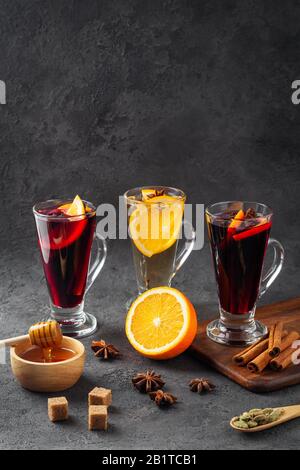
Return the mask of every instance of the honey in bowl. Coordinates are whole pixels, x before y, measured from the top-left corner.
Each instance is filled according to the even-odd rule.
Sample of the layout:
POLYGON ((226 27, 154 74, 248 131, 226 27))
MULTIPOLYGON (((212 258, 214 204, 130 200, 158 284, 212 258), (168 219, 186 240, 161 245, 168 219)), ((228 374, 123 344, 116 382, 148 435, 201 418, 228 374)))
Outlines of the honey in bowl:
POLYGON ((54 351, 54 357, 51 362, 47 362, 49 359, 49 345, 46 349, 47 354, 45 363, 45 356, 41 357, 42 351, 32 351, 33 346, 38 347, 42 347, 38 344, 32 344, 28 335, 24 335, 20 341, 10 348, 10 355, 12 371, 18 382, 26 389, 37 392, 59 392, 68 389, 77 383, 83 373, 86 355, 84 346, 81 342, 74 338, 63 336, 61 342, 58 346, 54 344, 52 347, 54 350, 58 349, 62 350, 58 354, 54 351))
POLYGON ((63 337, 59 324, 56 321, 50 320, 49 321, 39 322, 29 328, 29 337, 31 345, 28 349, 19 354, 21 358, 31 362, 44 363, 53 363, 65 361, 74 357, 77 354, 72 350, 61 346, 63 337))
POLYGON ((65 361, 74 357, 77 353, 72 350, 67 348, 61 347, 57 347, 46 349, 41 348, 38 346, 31 346, 27 349, 18 354, 23 359, 31 362, 44 363, 53 363, 65 361))

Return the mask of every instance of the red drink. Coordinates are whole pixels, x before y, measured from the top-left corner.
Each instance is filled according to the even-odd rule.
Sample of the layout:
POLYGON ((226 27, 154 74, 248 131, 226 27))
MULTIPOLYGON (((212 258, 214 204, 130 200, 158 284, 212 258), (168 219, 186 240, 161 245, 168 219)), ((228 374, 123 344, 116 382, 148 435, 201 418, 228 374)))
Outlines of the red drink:
POLYGON ((284 250, 279 241, 269 237, 272 223, 273 211, 264 204, 254 202, 228 201, 214 204, 206 209, 206 216, 214 267, 218 290, 219 304, 219 318, 212 321, 208 324, 206 329, 208 337, 219 343, 228 345, 232 344, 242 346, 253 343, 267 334, 268 330, 266 326, 255 318, 257 299, 264 294, 281 271, 284 259, 284 250), (268 247, 272 249, 274 254, 273 261, 267 273, 262 276, 263 265, 266 251, 268 247))
POLYGON ((268 242, 271 226, 271 221, 268 221, 262 214, 254 213, 249 217, 239 217, 239 210, 234 211, 227 211, 215 215, 213 221, 208 219, 208 228, 215 271, 219 294, 220 305, 223 310, 232 314, 247 314, 254 309, 259 292, 260 283, 264 258, 268 242))
POLYGON ((36 222, 40 249, 44 271, 52 304, 57 307, 66 308, 72 308, 80 305, 83 300, 85 291, 88 272, 91 249, 96 226, 96 216, 94 208, 85 204, 85 214, 77 216, 70 216, 60 207, 70 204, 70 201, 49 201, 43 208, 39 207, 36 212, 36 222))

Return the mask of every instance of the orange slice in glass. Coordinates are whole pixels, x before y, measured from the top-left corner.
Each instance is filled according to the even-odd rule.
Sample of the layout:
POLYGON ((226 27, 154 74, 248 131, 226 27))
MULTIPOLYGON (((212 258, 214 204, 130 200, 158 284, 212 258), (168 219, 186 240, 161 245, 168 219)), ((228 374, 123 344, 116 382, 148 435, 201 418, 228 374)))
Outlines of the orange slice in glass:
POLYGON ((84 215, 86 211, 85 206, 79 195, 78 196, 77 194, 72 203, 64 204, 58 208, 62 211, 67 215, 72 216, 77 216, 84 215))
POLYGON ((228 228, 231 229, 233 229, 239 227, 241 224, 243 220, 244 222, 245 215, 243 210, 239 210, 238 212, 233 219, 230 224, 228 228))
POLYGON ((194 307, 184 294, 178 290, 170 287, 157 287, 149 290, 140 295, 133 303, 128 312, 126 320, 126 335, 131 345, 141 354, 147 357, 155 359, 167 359, 175 357, 187 349, 191 344, 195 337, 197 330, 197 316, 194 307))
POLYGON ((132 213, 129 218, 129 228, 131 237, 136 247, 144 256, 151 257, 168 249, 177 241, 181 226, 184 209, 184 201, 178 198, 164 195, 165 196, 156 196, 141 204, 138 204, 132 213))

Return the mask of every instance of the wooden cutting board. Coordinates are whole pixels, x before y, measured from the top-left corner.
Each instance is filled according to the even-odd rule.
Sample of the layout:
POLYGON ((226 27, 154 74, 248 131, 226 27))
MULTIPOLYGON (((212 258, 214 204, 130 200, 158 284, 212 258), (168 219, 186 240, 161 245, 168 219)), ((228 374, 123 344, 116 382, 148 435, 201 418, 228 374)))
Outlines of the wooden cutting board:
MULTIPOLYGON (((199 326, 198 334, 191 348, 191 352, 200 359, 209 364, 224 375, 228 377, 250 391, 257 392, 267 392, 281 389, 288 386, 300 383, 300 365, 292 365, 283 371, 277 372, 266 369, 262 374, 251 373, 247 368, 237 366, 232 362, 232 358, 238 351, 244 349, 231 346, 224 346, 209 339, 206 335, 206 331, 207 321, 199 326)), ((295 329, 300 332, 300 297, 262 307, 257 309, 256 318, 260 320, 269 327, 277 321, 282 320, 286 323, 288 328, 295 329)))

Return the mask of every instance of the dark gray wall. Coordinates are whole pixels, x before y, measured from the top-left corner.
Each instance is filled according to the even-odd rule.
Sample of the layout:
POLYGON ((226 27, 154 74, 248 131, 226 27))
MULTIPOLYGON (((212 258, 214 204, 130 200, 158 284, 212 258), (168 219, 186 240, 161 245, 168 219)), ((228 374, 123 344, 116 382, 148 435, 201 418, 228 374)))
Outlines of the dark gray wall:
MULTIPOLYGON (((128 188, 143 184, 165 184, 180 187, 186 191, 190 202, 207 203, 236 198, 261 201, 271 205, 275 212, 273 234, 282 240, 287 250, 286 281, 276 285, 282 296, 298 293, 299 283, 294 277, 300 262, 298 246, 299 232, 299 178, 300 108, 291 103, 291 82, 299 77, 300 6, 298 2, 217 0, 166 1, 140 0, 56 0, 46 1, 0 0, 0 78, 7 84, 7 104, 0 107, 0 146, 1 198, 0 251, 13 253, 17 259, 25 257, 21 245, 26 242, 26 253, 36 253, 35 231, 31 208, 34 202, 57 195, 72 196, 77 193, 97 204, 101 202, 114 202, 128 188)), ((210 264, 195 253, 199 266, 210 264)))
POLYGON ((300 262, 298 246, 299 232, 299 178, 300 108, 291 103, 291 82, 299 77, 300 6, 298 2, 217 0, 166 1, 140 0, 56 0, 46 1, 0 0, 0 79, 7 82, 7 104, 0 107, 0 125, 1 219, 0 230, 1 250, 15 253, 18 258, 24 256, 20 246, 25 241, 27 252, 36 252, 34 225, 31 209, 34 202, 57 195, 72 196, 77 193, 95 203, 114 202, 128 188, 143 184, 165 184, 180 187, 186 191, 190 202, 207 203, 235 198, 261 201, 271 205, 275 212, 273 234, 282 240, 287 250, 286 274, 288 281, 287 290, 297 295, 299 284, 293 275, 300 262))
POLYGON ((118 195, 131 186, 156 183, 179 186, 188 192, 190 201, 207 203, 223 199, 238 198, 259 200, 272 205, 281 224, 275 228, 281 236, 298 240, 297 220, 300 164, 298 155, 300 106, 292 106, 290 85, 299 72, 299 3, 291 1, 221 1, 207 0, 179 1, 56 0, 46 1, 0 0, 0 78, 7 83, 7 105, 0 108, 1 188, 1 239, 15 239, 32 237, 31 208, 33 202, 54 195, 72 195, 77 193, 96 202, 115 202, 118 195))

